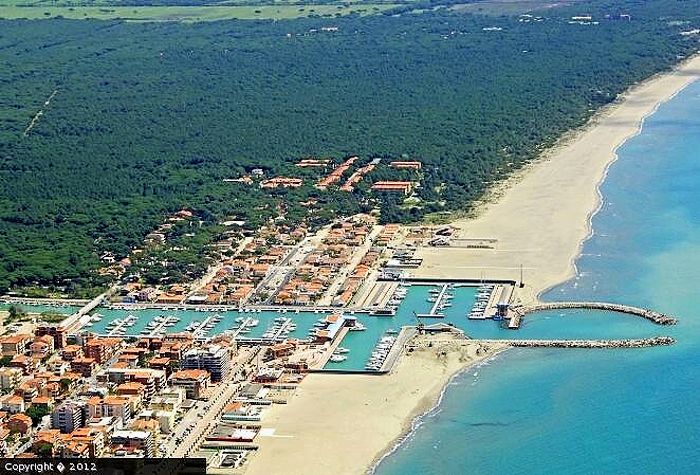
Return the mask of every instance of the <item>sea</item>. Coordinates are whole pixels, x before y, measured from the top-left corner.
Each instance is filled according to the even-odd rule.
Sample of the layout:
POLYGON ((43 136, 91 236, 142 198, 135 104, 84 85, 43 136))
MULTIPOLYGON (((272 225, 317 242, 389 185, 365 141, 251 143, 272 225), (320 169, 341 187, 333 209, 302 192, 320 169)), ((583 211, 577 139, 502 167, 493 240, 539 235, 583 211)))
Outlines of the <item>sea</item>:
POLYGON ((641 333, 672 335, 678 342, 673 346, 623 350, 521 349, 506 351, 488 363, 460 374, 448 385, 437 408, 416 421, 414 431, 376 466, 376 475, 527 474, 700 474, 700 406, 700 189, 700 81, 696 81, 646 119, 640 134, 625 142, 600 189, 604 204, 592 220, 592 235, 585 243, 576 264, 577 276, 542 295, 544 300, 602 300, 650 307, 678 317, 679 323, 674 327, 641 326, 622 315, 599 315, 552 312, 525 320, 525 330, 536 325, 544 333, 579 335, 597 333, 625 334, 636 338, 641 333))

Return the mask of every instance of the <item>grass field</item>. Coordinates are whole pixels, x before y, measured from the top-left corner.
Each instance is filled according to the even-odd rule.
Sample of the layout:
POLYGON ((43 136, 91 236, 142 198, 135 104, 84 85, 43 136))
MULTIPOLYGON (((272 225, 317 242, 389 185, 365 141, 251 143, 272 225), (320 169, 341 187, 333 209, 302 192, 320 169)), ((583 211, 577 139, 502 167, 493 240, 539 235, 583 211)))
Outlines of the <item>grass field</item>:
POLYGON ((464 13, 469 13, 494 16, 507 15, 517 15, 532 12, 540 11, 555 7, 573 4, 583 0, 486 0, 478 2, 467 2, 452 6, 451 10, 464 13))
POLYGON ((11 19, 44 19, 60 17, 72 19, 121 19, 129 21, 172 21, 193 22, 232 19, 287 19, 313 16, 332 17, 351 14, 370 15, 395 7, 394 4, 373 4, 331 5, 289 5, 243 6, 239 5, 221 6, 117 6, 34 6, 0 5, 0 18, 11 19))

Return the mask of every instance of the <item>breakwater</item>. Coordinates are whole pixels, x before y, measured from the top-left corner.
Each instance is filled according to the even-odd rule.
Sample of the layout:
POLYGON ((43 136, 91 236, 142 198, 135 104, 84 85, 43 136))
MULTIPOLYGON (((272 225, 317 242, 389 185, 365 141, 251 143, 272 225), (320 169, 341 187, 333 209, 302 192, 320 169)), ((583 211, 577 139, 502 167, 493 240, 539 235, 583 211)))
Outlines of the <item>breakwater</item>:
POLYGON ((657 337, 638 339, 620 339, 580 340, 479 340, 479 342, 490 343, 499 343, 514 347, 549 348, 640 348, 656 346, 665 346, 675 344, 675 339, 668 336, 659 336, 657 337))
POLYGON ((648 309, 626 305, 604 302, 573 302, 563 301, 561 302, 549 302, 523 306, 512 307, 513 318, 519 321, 525 314, 538 311, 564 309, 583 309, 600 310, 631 314, 637 316, 644 318, 658 325, 675 325, 678 320, 665 314, 648 309))

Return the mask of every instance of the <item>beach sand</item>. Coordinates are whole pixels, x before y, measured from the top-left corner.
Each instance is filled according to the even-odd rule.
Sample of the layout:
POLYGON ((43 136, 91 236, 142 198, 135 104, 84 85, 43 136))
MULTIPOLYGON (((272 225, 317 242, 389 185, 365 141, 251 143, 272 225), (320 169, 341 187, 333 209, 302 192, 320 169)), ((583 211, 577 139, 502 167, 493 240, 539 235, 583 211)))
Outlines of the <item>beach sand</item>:
POLYGON ((638 133, 645 117, 653 113, 661 102, 665 102, 700 76, 700 56, 694 56, 673 72, 657 76, 631 89, 618 101, 597 114, 583 130, 572 133, 540 158, 495 188, 473 218, 455 221, 452 225, 458 228, 459 238, 494 238, 498 240, 493 249, 439 248, 421 248, 416 256, 424 259, 422 266, 412 274, 418 277, 520 279, 520 268, 522 264, 525 287, 517 293, 520 302, 530 302, 547 289, 572 277, 575 272, 574 261, 590 231, 590 219, 600 205, 598 186, 603 180, 608 167, 616 159, 616 149, 627 139, 638 133))
MULTIPOLYGON (((669 73, 657 76, 631 89, 618 101, 597 114, 586 127, 563 138, 559 144, 505 182, 494 188, 473 218, 455 221, 460 237, 498 239, 495 249, 424 248, 418 251, 424 265, 413 273, 418 277, 519 279, 522 264, 525 288, 519 290, 516 298, 522 302, 531 301, 548 288, 564 281, 575 273, 574 261, 590 231, 590 219, 601 203, 598 187, 616 156, 615 151, 627 139, 638 133, 645 117, 653 113, 657 107, 700 76, 700 57, 696 56, 669 73)), ((434 405, 450 377, 470 364, 472 360, 460 361, 459 352, 451 351, 445 362, 428 353, 415 353, 402 359, 397 369, 388 376, 311 375, 301 384, 298 395, 285 407, 275 407, 264 418, 263 427, 275 429, 275 437, 259 437, 260 451, 252 460, 245 474, 362 474, 409 429, 413 419, 434 405)))
POLYGON ((285 406, 274 406, 265 413, 262 428, 274 429, 274 435, 255 439, 260 448, 245 471, 245 475, 336 475, 364 473, 372 461, 391 448, 395 440, 410 429, 412 420, 435 405, 443 388, 452 376, 461 370, 492 356, 504 346, 483 344, 461 338, 456 340, 449 334, 416 337, 417 350, 402 356, 395 370, 387 376, 310 374, 302 383, 295 396, 285 406), (433 341, 432 347, 428 347, 427 341, 433 341))

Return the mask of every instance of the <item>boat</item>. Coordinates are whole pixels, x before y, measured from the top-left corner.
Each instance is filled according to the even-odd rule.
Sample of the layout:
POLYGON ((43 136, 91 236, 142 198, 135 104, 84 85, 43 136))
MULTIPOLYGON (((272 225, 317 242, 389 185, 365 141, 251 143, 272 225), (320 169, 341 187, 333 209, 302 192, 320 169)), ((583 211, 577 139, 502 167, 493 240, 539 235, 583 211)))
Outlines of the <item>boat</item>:
POLYGON ((332 362, 342 362, 346 360, 347 360, 347 356, 337 355, 334 354, 330 356, 329 360, 332 362))
POLYGON ((335 353, 341 354, 345 354, 350 352, 350 350, 346 348, 342 347, 337 347, 335 351, 335 353))
POLYGON ((251 327, 255 327, 256 326, 260 323, 259 320, 256 319, 252 319, 248 321, 247 326, 251 327))
POLYGON ((349 327, 349 330, 352 331, 362 331, 366 330, 366 328, 362 323, 356 322, 354 326, 349 327))
POLYGON ((388 329, 386 332, 387 335, 394 335, 398 334, 398 331, 394 329, 388 329))

